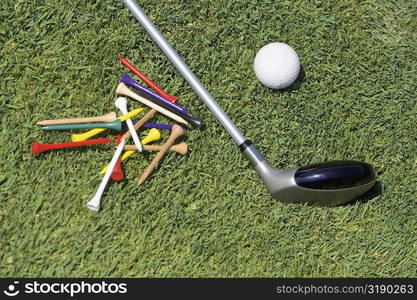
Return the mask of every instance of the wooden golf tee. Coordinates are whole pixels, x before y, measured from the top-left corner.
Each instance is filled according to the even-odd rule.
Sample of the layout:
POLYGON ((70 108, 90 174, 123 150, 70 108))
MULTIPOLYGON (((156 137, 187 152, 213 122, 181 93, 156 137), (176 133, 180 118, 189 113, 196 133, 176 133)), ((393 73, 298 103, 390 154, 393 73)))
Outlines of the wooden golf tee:
MULTIPOLYGON (((153 108, 148 112, 137 122, 136 122, 134 126, 135 130, 137 130, 141 127, 150 119, 157 113, 157 110, 153 108)), ((122 139, 127 139, 131 135, 130 131, 127 131, 122 137, 122 139)), ((177 98, 173 97, 171 98, 166 98, 169 100, 175 102, 177 101, 177 98)), ((124 59, 123 58, 119 56, 119 60, 120 58, 124 59)), ((132 64, 133 68, 135 67, 132 64)), ((136 74, 132 69, 131 70, 136 74)), ((144 81, 148 83, 148 82, 144 80, 144 81)), ((164 93, 161 89, 160 91, 161 91, 164 93)), ((157 90, 156 91, 159 93, 157 90)))
MULTIPOLYGON (((105 131, 107 129, 100 128, 96 128, 89 131, 83 133, 77 134, 72 134, 71 138, 73 142, 80 141, 84 141, 100 133, 105 131)), ((129 113, 119 117, 115 119, 122 121, 122 122, 137 115, 138 114, 143 110, 143 108, 139 108, 131 111, 129 113)))
POLYGON ((116 94, 127 96, 152 108, 156 110, 162 114, 180 123, 187 125, 189 125, 189 124, 186 120, 172 112, 162 107, 143 97, 137 94, 131 90, 123 83, 119 83, 118 87, 116 89, 116 94))
POLYGON ((190 124, 195 128, 201 129, 204 124, 202 120, 198 118, 190 116, 188 110, 183 107, 168 100, 149 89, 148 89, 137 82, 127 74, 124 74, 121 78, 120 82, 124 83, 127 86, 132 88, 139 95, 144 97, 148 100, 157 105, 171 112, 180 117, 190 124))
MULTIPOLYGON (((162 137, 158 129, 152 128, 149 132, 147 136, 142 140, 142 144, 145 145, 158 140, 162 137)), ((123 160, 125 160, 126 159, 137 151, 137 148, 135 146, 136 150, 136 151, 127 151, 123 154, 122 159, 123 160)))
POLYGON ((172 129, 171 133, 166 143, 163 145, 161 149, 154 158, 150 164, 145 170, 138 180, 138 184, 142 184, 149 176, 152 172, 158 163, 162 158, 164 155, 174 143, 176 139, 184 134, 184 130, 181 126, 177 125, 174 125, 172 129))
POLYGON ((45 125, 49 125, 70 124, 90 123, 105 122, 109 122, 115 119, 116 117, 116 113, 114 112, 110 112, 110 113, 100 116, 95 117, 77 118, 62 119, 50 120, 45 120, 37 122, 38 123, 35 124, 44 126, 45 125))
MULTIPOLYGON (((154 141, 156 141, 160 139, 162 137, 158 129, 152 128, 149 132, 147 136, 142 140, 142 146, 143 146, 154 141)), ((120 161, 124 161, 125 160, 130 156, 136 152, 137 150, 136 146, 133 145, 135 150, 127 151, 121 156, 120 161)), ((108 167, 108 165, 107 164, 100 172, 100 174, 104 175, 108 167)), ((122 138, 118 136, 118 142, 116 143, 120 143, 120 140, 122 140, 122 138)), ((115 170, 117 166, 118 165, 116 165, 115 170)))
MULTIPOLYGON (((138 122, 136 122, 134 126, 137 131, 140 127, 141 127, 159 111, 153 108, 145 114, 138 122)), ((140 77, 140 78, 151 86, 148 81, 145 80, 146 76, 142 74, 145 77, 143 78, 127 65, 122 61, 124 61, 131 65, 134 69, 137 69, 126 60, 123 57, 119 56, 120 61, 126 66, 134 73, 140 77)), ((157 88, 155 91, 163 97, 167 95, 172 97, 168 98, 167 96, 167 99, 173 102, 175 102, 179 99, 166 93, 160 89, 155 85, 157 88)), ((122 137, 123 139, 127 139, 130 135, 130 131, 127 131, 122 137)), ((140 73, 139 69, 137 71, 140 73)), ((151 82, 153 81, 148 80, 151 82)))
MULTIPOLYGON (((188 145, 184 142, 174 145, 172 145, 169 149, 169 151, 175 152, 182 155, 186 155, 188 151, 188 145)), ((143 148, 143 150, 148 151, 160 151, 163 146, 161 145, 145 145, 143 148)), ((135 145, 125 145, 124 150, 133 151, 137 151, 137 149, 135 145)))
MULTIPOLYGON (((154 116, 157 111, 154 109, 152 109, 146 113, 141 119, 134 124, 134 129, 137 130, 145 123, 154 116)), ((122 139, 124 139, 124 140, 131 136, 131 134, 130 129, 123 134, 122 139)))

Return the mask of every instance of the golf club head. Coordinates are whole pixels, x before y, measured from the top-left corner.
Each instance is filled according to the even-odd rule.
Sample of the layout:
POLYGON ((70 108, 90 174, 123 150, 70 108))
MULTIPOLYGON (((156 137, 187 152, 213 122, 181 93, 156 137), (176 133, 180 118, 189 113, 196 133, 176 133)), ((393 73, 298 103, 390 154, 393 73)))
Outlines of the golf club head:
POLYGON ((368 163, 357 161, 333 161, 288 169, 280 170, 273 168, 267 161, 263 161, 255 167, 258 173, 266 185, 273 198, 276 198, 284 202, 297 203, 306 203, 310 205, 325 206, 335 206, 350 202, 373 187, 376 181, 376 175, 372 166, 368 163))

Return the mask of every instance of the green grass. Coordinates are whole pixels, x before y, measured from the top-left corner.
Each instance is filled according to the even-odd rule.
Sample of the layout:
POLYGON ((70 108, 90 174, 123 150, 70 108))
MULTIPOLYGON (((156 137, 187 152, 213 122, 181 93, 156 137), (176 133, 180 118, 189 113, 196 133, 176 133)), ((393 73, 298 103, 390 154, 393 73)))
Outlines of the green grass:
MULTIPOLYGON (((336 159, 365 160, 374 165, 378 174, 378 187, 357 202, 342 207, 324 208, 284 204, 270 197, 254 170, 190 88, 120 1, 2 0, 0 14, 0 74, 1 156, 0 174, 0 276, 67 276, 256 277, 348 277, 417 276, 417 103, 416 1, 345 0, 333 1, 277 1, 269 0, 141 1, 145 10, 231 117, 273 165, 283 168, 336 159), (32 141, 48 143, 68 141, 67 132, 43 132, 34 124, 41 119, 97 115, 113 110, 114 90, 121 74, 127 70, 117 61, 117 54, 126 57, 169 92, 180 97, 180 103, 205 120, 206 130, 188 130, 186 140, 191 150, 188 156, 169 155, 143 186, 138 187, 135 181, 152 157, 133 157, 124 165, 128 180, 110 185, 103 199, 101 213, 90 212, 85 206, 100 184, 99 169, 111 159, 113 148, 108 144, 81 150, 57 151, 34 157, 29 153, 32 141), (293 89, 277 92, 265 88, 256 80, 252 67, 254 56, 259 48, 273 40, 291 44, 300 55, 306 78, 293 89)), ((161 115, 156 120, 167 122, 161 115)))

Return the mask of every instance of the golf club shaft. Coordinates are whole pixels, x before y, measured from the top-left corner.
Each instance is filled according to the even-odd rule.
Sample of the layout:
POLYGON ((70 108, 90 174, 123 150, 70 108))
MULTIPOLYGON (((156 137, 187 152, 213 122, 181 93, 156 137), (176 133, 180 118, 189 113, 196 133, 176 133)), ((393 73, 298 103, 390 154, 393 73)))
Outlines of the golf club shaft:
POLYGON ((211 94, 207 90, 175 50, 164 37, 137 3, 135 0, 123 0, 124 3, 131 12, 148 33, 157 45, 161 49, 198 95, 218 121, 226 130, 239 147, 249 158, 255 166, 266 159, 264 158, 249 141, 245 137, 222 109, 211 94))

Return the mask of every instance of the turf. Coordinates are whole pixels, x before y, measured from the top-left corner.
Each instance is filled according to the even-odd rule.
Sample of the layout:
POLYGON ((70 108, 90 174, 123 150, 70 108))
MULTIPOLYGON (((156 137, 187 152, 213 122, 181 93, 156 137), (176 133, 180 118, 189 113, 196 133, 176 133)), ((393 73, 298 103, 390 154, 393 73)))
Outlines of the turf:
MULTIPOLYGON (((0 275, 7 277, 53 276, 190 277, 417 277, 417 119, 416 2, 387 0, 291 1, 255 0, 141 1, 145 10, 231 117, 273 165, 283 168, 336 159, 364 160, 374 165, 379 176, 376 188, 356 202, 335 209, 284 204, 271 198, 249 163, 239 152, 229 137, 120 1, 2 0, 0 14, 0 76, 1 154, 0 176, 0 275), (192 151, 184 157, 170 153, 145 184, 138 187, 135 181, 153 156, 131 157, 124 167, 129 180, 109 185, 99 213, 89 211, 85 205, 94 194, 100 182, 99 170, 111 159, 113 149, 111 145, 50 152, 34 158, 29 152, 32 141, 47 143, 68 141, 69 132, 42 132, 34 123, 43 119, 99 115, 113 110, 114 90, 125 68, 117 61, 117 54, 126 57, 171 94, 179 96, 181 104, 206 121, 205 131, 189 130, 185 139, 192 151), (256 80, 252 67, 254 56, 259 48, 273 40, 291 44, 300 55, 304 75, 292 88, 277 92, 265 88, 256 80)), ((168 122, 163 116, 159 116, 153 121, 168 122)))

